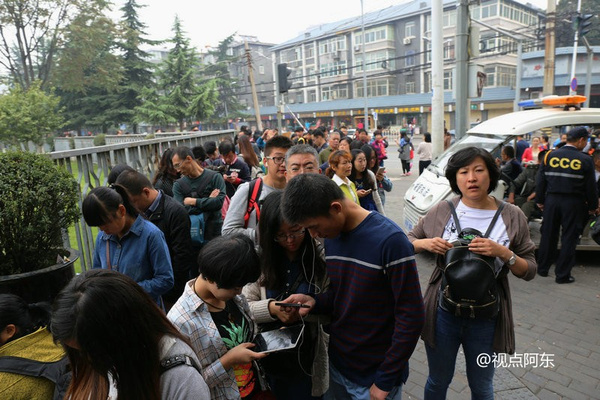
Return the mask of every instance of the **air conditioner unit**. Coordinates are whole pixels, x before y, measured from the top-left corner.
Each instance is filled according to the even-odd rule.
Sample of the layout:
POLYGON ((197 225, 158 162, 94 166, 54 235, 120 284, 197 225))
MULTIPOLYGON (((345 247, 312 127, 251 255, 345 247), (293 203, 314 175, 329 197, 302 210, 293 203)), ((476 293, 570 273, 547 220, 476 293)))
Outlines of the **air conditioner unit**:
POLYGON ((361 51, 362 46, 360 45, 355 45, 354 47, 354 51, 357 52, 361 51))
POLYGON ((404 38, 403 40, 403 44, 406 45, 412 44, 411 43, 411 38, 404 38))

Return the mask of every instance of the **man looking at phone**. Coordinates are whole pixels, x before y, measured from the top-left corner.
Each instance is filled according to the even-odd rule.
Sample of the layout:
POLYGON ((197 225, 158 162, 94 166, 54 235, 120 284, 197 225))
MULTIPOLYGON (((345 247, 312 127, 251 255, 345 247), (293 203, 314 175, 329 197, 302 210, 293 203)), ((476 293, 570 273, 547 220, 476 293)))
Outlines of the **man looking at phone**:
POLYGON ((299 308, 300 316, 309 312, 328 313, 332 316, 329 352, 331 389, 335 398, 380 399, 400 399, 402 385, 408 377, 408 361, 414 350, 424 322, 424 309, 413 249, 404 233, 395 223, 378 213, 368 211, 346 198, 340 188, 330 179, 322 175, 302 174, 289 181, 281 202, 284 219, 291 224, 297 224, 309 230, 311 236, 325 238, 327 272, 331 283, 328 291, 313 297, 295 294, 282 301, 309 305, 311 309, 299 308), (319 194, 307 197, 306 193, 319 194))

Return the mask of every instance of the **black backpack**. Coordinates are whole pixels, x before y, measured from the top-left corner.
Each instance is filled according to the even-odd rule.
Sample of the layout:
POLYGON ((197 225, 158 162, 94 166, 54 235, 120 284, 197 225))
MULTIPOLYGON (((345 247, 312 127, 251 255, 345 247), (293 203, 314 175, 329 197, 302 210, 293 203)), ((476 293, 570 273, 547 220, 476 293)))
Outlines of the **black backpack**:
POLYGON ((471 228, 461 229, 454 205, 451 201, 447 201, 450 206, 458 234, 458 241, 452 244, 455 246, 447 251, 445 257, 445 266, 443 270, 439 305, 445 310, 459 317, 475 319, 487 319, 495 317, 499 310, 499 299, 497 283, 497 275, 495 269, 495 257, 479 255, 472 252, 468 249, 468 244, 476 237, 482 237, 487 238, 491 232, 504 206, 504 201, 500 204, 485 234, 471 228))

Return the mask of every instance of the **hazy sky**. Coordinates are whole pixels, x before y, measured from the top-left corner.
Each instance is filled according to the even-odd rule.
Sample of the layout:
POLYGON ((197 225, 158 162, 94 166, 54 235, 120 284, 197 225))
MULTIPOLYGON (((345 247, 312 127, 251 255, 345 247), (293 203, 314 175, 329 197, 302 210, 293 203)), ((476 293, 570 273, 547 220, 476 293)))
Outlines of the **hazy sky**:
MULTIPOLYGON (((139 10, 140 17, 147 26, 147 33, 151 39, 166 39, 172 37, 172 28, 175 16, 178 15, 185 31, 194 46, 199 50, 208 45, 216 46, 219 41, 236 32, 241 35, 257 36, 261 42, 278 44, 295 37, 308 27, 352 17, 361 17, 361 0, 302 0, 298 1, 282 0, 223 1, 163 0, 137 0, 138 4, 147 6, 139 10)), ((406 2, 401 0, 363 0, 365 13, 385 8, 391 5, 400 4, 406 2)), ((543 9, 546 8, 547 0, 516 0, 523 3, 529 2, 543 9)), ((114 7, 117 17, 121 14, 118 10, 124 2, 123 0, 114 0, 114 7)))

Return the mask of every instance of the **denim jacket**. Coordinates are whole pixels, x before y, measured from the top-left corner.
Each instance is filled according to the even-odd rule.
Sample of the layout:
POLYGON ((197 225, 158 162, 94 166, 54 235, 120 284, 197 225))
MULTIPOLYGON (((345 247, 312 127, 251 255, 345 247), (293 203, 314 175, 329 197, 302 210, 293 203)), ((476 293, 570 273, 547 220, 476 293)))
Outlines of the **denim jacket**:
POLYGON ((172 266, 167 245, 163 234, 159 228, 139 215, 127 233, 120 239, 115 235, 108 235, 101 231, 98 235, 96 241, 92 268, 100 268, 116 270, 130 277, 140 285, 160 305, 160 297, 173 287, 174 281, 172 266), (110 266, 107 260, 106 245, 109 245, 110 266))

